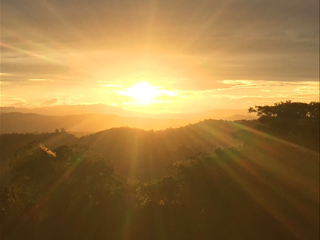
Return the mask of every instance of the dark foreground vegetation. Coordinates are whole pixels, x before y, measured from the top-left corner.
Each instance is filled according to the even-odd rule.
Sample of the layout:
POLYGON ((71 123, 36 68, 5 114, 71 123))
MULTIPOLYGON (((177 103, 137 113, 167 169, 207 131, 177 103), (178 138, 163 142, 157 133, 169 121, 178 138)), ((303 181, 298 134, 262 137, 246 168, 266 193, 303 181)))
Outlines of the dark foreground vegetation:
MULTIPOLYGON (((28 136, 29 143, 20 148, 10 157, 9 151, 1 155, 1 161, 5 161, 12 178, 1 190, 1 239, 136 239, 266 239, 319 239, 319 103, 302 104, 304 103, 281 102, 272 106, 257 106, 248 111, 256 112, 260 117, 258 122, 251 121, 228 123, 208 121, 178 129, 169 129, 161 132, 143 131, 136 129, 112 129, 82 138, 77 139, 64 132, 56 132, 50 137, 43 135, 41 140, 32 135, 28 136), (39 147, 40 142, 44 143, 56 152, 56 158, 39 147), (61 138, 58 142, 51 140, 61 138)), ((14 139, 18 139, 17 135, 1 135, 2 147, 14 139)))

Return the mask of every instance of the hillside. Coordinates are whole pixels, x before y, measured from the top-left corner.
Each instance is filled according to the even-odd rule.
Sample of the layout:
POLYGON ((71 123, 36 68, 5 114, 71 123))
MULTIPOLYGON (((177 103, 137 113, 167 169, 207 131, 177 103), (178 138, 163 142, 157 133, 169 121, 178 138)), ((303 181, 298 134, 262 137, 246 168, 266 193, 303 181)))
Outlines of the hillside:
POLYGON ((205 121, 178 128, 174 128, 158 131, 147 131, 139 129, 123 128, 114 128, 80 138, 78 142, 89 146, 108 159, 113 162, 119 172, 134 179, 145 180, 157 179, 168 172, 168 166, 178 160, 202 152, 212 153, 218 147, 228 147, 237 143, 232 137, 231 133, 241 129, 241 126, 231 122, 219 120, 207 120, 205 121))
POLYGON ((50 148, 54 149, 60 146, 65 145, 73 145, 77 143, 77 139, 74 135, 63 132, 57 132, 53 133, 33 134, 11 133, 13 134, 0 134, 0 145, 1 151, 0 150, 1 173, 1 185, 5 186, 10 184, 10 173, 7 167, 8 162, 13 158, 16 151, 24 146, 29 143, 34 143, 38 147, 40 143, 50 147, 50 148))
MULTIPOLYGON (((169 128, 164 130, 154 131, 126 127, 109 129, 79 138, 65 132, 48 133, 38 134, 0 134, 0 141, 2 150, 0 156, 3 167, 5 169, 7 161, 12 157, 15 150, 30 142, 41 143, 52 149, 62 145, 67 145, 80 144, 89 146, 102 156, 111 161, 114 165, 119 173, 129 178, 141 180, 147 180, 158 179, 171 171, 168 167, 174 162, 186 157, 202 152, 212 152, 218 147, 228 147, 238 142, 232 137, 232 133, 241 129, 244 124, 251 126, 255 126, 255 121, 247 121, 240 123, 218 120, 206 120, 195 124, 190 124, 184 127, 176 128, 169 128)), ((25 125, 31 124, 40 116, 32 114, 22 114, 29 117, 28 121, 24 118, 17 120, 21 122, 21 129, 25 125), (22 120, 26 121, 23 125, 22 120)), ((38 127, 45 128, 45 120, 38 127)), ((49 125, 51 117, 42 116, 47 119, 49 125)), ((4 179, 8 179, 8 174, 3 174, 4 179)), ((19 117, 21 113, 16 113, 19 117)), ((8 180, 3 181, 8 183, 8 180)))
POLYGON ((256 121, 229 122, 224 121, 208 120, 179 128, 160 131, 150 131, 128 128, 113 128, 77 139, 66 133, 38 134, 1 134, 1 144, 15 145, 15 139, 25 139, 19 143, 35 139, 36 143, 24 146, 10 163, 9 168, 14 177, 10 186, 1 188, 2 219, 5 239, 25 239, 25 236, 35 236, 39 239, 94 239, 128 239, 132 240, 151 239, 184 239, 220 239, 267 240, 272 239, 295 240, 318 240, 319 233, 319 152, 300 146, 258 130, 256 121), (40 136, 45 137, 47 146, 56 153, 56 157, 49 155, 36 144, 40 140, 40 136), (61 143, 74 145, 53 148, 61 143), (158 235, 159 225, 164 235, 158 235), (124 223, 126 227, 126 232, 122 231, 124 223), (68 143, 66 139, 73 140, 68 143))

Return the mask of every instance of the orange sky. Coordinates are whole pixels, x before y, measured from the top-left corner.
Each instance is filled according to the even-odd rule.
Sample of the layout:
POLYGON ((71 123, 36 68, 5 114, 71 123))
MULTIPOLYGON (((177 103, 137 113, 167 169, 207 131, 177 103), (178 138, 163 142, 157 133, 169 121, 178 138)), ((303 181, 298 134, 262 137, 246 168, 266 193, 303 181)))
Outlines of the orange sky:
POLYGON ((163 113, 195 112, 218 108, 247 108, 254 105, 268 104, 288 100, 309 102, 319 100, 319 4, 317 0, 295 1, 274 0, 264 1, 251 0, 239 1, 180 0, 174 1, 165 0, 107 1, 13 0, 1 2, 1 106, 34 107, 53 105, 102 103, 142 112, 163 113))

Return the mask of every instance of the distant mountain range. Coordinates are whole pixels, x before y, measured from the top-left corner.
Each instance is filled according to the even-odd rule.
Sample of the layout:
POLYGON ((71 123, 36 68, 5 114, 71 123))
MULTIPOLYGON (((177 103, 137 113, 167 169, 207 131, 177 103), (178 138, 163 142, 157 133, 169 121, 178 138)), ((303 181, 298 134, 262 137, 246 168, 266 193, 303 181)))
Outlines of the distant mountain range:
POLYGON ((42 115, 57 116, 73 115, 86 114, 100 114, 117 115, 125 117, 145 117, 152 118, 189 119, 196 119, 201 120, 206 118, 217 119, 227 119, 231 117, 238 117, 250 120, 256 118, 248 113, 247 109, 213 109, 208 111, 202 112, 186 113, 188 114, 176 113, 151 114, 125 110, 119 107, 116 107, 104 104, 92 104, 90 105, 68 105, 50 106, 34 108, 26 108, 4 107, 0 107, 0 112, 3 113, 15 112, 24 113, 33 113, 42 115))
POLYGON ((68 115, 66 116, 48 116, 30 113, 1 113, 1 133, 10 133, 15 132, 19 133, 46 132, 52 132, 58 129, 64 128, 69 132, 75 133, 76 132, 81 132, 90 133, 112 128, 117 127, 126 127, 139 128, 148 130, 152 129, 156 130, 159 129, 163 129, 171 127, 178 127, 189 124, 188 120, 175 119, 156 119, 132 117, 122 117, 117 115, 95 114, 68 115))
POLYGON ((24 108, 0 107, 1 112, 0 116, 1 124, 0 133, 10 133, 15 132, 19 133, 46 132, 51 132, 57 129, 65 128, 68 132, 77 133, 78 136, 86 134, 116 127, 127 127, 138 128, 148 130, 152 129, 156 130, 179 127, 207 119, 222 119, 230 121, 241 120, 251 120, 256 118, 250 115, 245 114, 246 110, 239 109, 235 110, 230 109, 226 110, 214 110, 196 114, 161 114, 155 115, 149 114, 145 114, 129 111, 123 109, 102 104, 90 105, 58 106, 35 108, 24 108))
POLYGON ((86 114, 110 114, 114 115, 114 114, 122 116, 134 116, 135 112, 125 110, 119 107, 110 106, 105 104, 94 104, 90 105, 66 105, 52 106, 33 108, 26 108, 4 107, 0 108, 1 113, 17 112, 22 113, 32 113, 44 115, 57 116, 71 115, 86 114))
POLYGON ((250 115, 249 115, 236 114, 231 116, 225 119, 231 121, 244 120, 253 120, 257 119, 257 117, 250 115))

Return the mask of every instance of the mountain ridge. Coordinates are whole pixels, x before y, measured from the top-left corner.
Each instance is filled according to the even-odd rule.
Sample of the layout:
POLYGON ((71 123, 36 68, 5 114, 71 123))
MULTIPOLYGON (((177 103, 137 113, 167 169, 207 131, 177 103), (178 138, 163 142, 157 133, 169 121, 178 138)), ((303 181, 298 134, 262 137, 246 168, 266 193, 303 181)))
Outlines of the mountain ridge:
MULTIPOLYGON (((43 115, 35 113, 7 112, 3 112, 0 114, 1 122, 0 133, 11 133, 16 132, 25 133, 54 131, 63 128, 72 133, 92 133, 115 127, 125 127, 140 128, 146 130, 159 130, 169 128, 174 128, 183 126, 204 120, 205 118, 200 119, 196 118, 166 118, 162 119, 160 118, 142 117, 132 116, 130 117, 120 116, 116 114, 72 114, 61 116, 43 115)), ((232 121, 246 119, 244 115, 237 115, 231 116, 232 121)), ((205 119, 210 119, 209 117, 205 119)))
POLYGON ((212 109, 207 111, 201 112, 177 113, 163 113, 153 114, 134 111, 124 109, 120 107, 111 106, 106 104, 94 104, 86 105, 60 105, 30 108, 1 107, 0 108, 0 113, 18 112, 25 113, 34 113, 42 115, 57 116, 75 115, 84 114, 115 114, 124 117, 144 117, 162 119, 186 119, 198 121, 209 118, 214 119, 226 119, 234 115, 243 115, 245 119, 252 118, 248 113, 247 109, 212 109))

